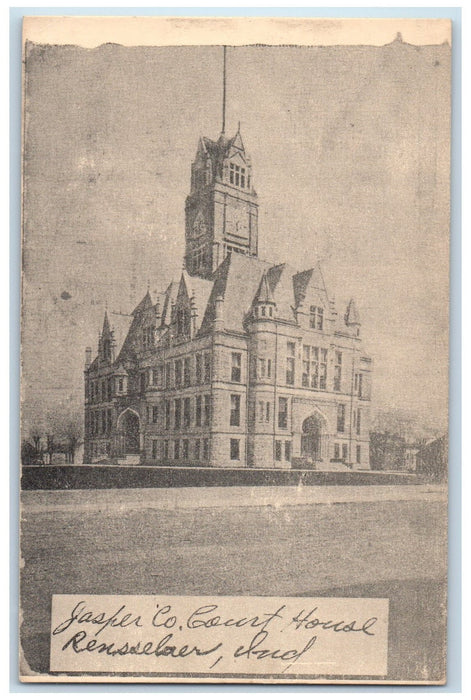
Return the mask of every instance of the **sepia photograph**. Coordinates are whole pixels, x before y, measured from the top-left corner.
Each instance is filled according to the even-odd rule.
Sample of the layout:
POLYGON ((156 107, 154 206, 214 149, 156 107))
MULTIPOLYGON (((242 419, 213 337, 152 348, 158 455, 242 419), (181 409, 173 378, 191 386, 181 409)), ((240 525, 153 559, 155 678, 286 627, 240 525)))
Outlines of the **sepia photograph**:
POLYGON ((438 19, 343 19, 112 17, 24 17, 23 29, 21 325, 21 395, 19 676, 22 682, 381 684, 440 685, 446 684, 451 63, 451 20, 438 19))

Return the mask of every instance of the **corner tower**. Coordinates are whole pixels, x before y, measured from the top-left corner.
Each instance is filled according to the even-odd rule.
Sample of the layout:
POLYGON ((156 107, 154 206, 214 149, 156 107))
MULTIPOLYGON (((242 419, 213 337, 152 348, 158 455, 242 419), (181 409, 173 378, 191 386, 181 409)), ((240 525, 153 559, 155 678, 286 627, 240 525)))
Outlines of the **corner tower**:
POLYGON ((208 278, 230 252, 256 257, 258 253, 258 211, 257 196, 253 186, 252 168, 250 158, 245 149, 242 139, 239 126, 236 136, 227 139, 223 131, 217 141, 204 137, 200 138, 195 159, 191 168, 191 191, 186 200, 186 241, 185 264, 190 275, 208 278))

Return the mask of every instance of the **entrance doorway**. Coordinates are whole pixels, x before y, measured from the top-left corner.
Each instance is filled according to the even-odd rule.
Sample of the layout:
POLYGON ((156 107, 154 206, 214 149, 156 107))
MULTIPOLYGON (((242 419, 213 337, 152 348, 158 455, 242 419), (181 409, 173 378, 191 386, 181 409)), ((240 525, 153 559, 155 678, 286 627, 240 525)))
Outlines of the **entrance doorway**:
POLYGON ((128 409, 118 418, 118 428, 120 435, 124 453, 127 454, 139 454, 140 450, 140 420, 138 415, 133 409, 128 409))
POLYGON ((302 425, 301 444, 301 456, 311 460, 314 462, 321 460, 321 444, 322 432, 324 421, 319 415, 313 414, 304 420, 302 425))

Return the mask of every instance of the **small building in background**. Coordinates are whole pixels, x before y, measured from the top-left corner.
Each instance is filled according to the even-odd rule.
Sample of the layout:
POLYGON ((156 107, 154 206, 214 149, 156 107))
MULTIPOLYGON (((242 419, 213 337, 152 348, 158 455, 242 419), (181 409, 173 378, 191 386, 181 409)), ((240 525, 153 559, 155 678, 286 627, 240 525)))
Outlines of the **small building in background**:
POLYGON ((428 443, 419 449, 416 456, 416 469, 417 473, 424 476, 433 481, 443 482, 447 480, 448 470, 448 434, 445 435, 428 443))

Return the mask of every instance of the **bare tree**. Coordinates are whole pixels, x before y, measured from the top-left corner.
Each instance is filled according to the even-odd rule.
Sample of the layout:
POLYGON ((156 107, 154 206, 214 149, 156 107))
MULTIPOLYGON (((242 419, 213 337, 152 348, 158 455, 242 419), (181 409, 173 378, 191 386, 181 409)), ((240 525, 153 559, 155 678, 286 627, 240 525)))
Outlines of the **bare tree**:
MULTIPOLYGON (((48 430, 48 448, 50 443, 52 453, 60 448, 65 451, 67 462, 73 464, 75 461, 75 453, 83 438, 83 418, 82 413, 78 407, 73 403, 64 401, 49 410, 47 418, 48 430)), ((52 455, 50 452, 51 460, 52 462, 52 455)))

